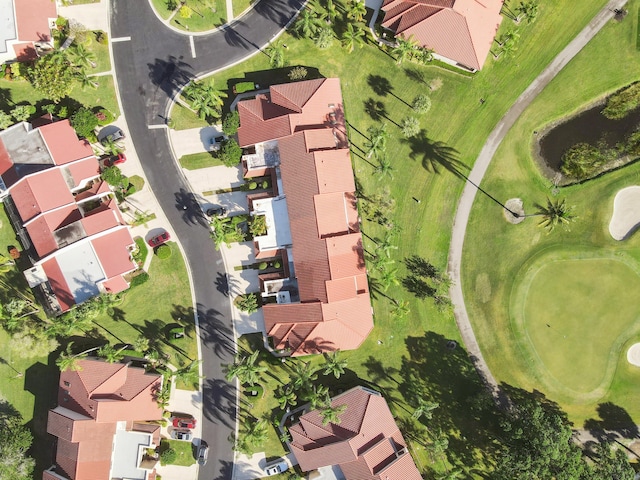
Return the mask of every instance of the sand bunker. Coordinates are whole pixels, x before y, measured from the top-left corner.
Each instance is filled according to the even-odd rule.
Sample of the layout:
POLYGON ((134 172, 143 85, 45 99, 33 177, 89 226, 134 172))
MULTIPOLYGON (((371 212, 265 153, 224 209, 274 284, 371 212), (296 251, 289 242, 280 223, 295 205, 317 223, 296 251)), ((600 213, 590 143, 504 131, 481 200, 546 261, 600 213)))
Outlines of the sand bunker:
POLYGON ((635 366, 639 366, 640 368, 640 343, 635 343, 637 344, 634 344, 628 349, 627 354, 627 359, 629 363, 635 366))
POLYGON ((618 192, 615 197, 612 217, 609 226, 609 230, 612 237, 616 240, 622 240, 632 233, 640 223, 640 186, 632 186, 623 189, 618 192))

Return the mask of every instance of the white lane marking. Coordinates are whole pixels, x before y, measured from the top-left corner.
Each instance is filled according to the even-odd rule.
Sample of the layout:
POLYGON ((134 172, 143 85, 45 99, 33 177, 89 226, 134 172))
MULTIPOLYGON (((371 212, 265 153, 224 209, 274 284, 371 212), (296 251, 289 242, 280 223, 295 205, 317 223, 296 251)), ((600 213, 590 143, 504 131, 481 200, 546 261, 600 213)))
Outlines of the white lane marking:
POLYGON ((191 51, 193 59, 194 58, 196 58, 195 46, 194 45, 194 40, 193 36, 189 36, 191 51))
POLYGON ((167 126, 163 124, 154 124, 152 125, 148 125, 148 129, 162 129, 167 128, 167 126))
POLYGON ((130 35, 125 37, 121 37, 113 38, 112 37, 111 42, 121 42, 130 41, 131 39, 130 35))

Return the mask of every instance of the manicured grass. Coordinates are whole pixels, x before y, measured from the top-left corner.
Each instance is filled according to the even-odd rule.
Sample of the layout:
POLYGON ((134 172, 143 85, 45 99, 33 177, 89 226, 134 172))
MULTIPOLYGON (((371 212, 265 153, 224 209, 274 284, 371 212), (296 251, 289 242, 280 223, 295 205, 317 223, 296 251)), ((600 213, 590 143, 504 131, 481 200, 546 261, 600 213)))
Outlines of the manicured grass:
MULTIPOLYGON (((112 310, 111 314, 100 315, 95 321, 100 333, 112 343, 132 343, 140 334, 149 339, 153 347, 170 356, 169 362, 178 367, 189 363, 197 358, 197 342, 193 320, 189 284, 185 265, 177 247, 173 242, 168 242, 174 253, 169 258, 161 260, 154 256, 149 269, 150 280, 125 292, 123 303, 112 310), (169 329, 180 325, 186 326, 186 335, 182 339, 170 340, 169 329)), ((187 386, 179 384, 179 388, 187 388, 187 386)))
POLYGON ((217 166, 222 166, 223 164, 219 158, 208 152, 201 152, 182 156, 179 160, 180 165, 184 168, 189 170, 193 170, 210 167, 217 166))
MULTIPOLYGON (((578 218, 569 231, 557 230, 548 235, 538 226, 536 218, 527 219, 517 227, 504 222, 501 209, 482 194, 476 198, 467 234, 462 265, 463 283, 467 308, 486 360, 496 379, 526 389, 539 389, 561 405, 579 428, 586 419, 596 417, 599 403, 611 402, 626 410, 636 424, 640 419, 640 407, 634 399, 640 395, 640 372, 626 365, 625 350, 639 336, 631 332, 614 338, 615 332, 623 332, 622 320, 608 317, 610 309, 622 316, 631 314, 635 300, 622 292, 597 304, 598 314, 610 319, 612 332, 607 334, 606 329, 580 332, 585 348, 603 351, 600 340, 610 342, 609 354, 601 361, 617 363, 614 377, 604 385, 600 398, 588 398, 578 391, 572 394, 548 387, 552 374, 575 386, 579 379, 570 379, 570 373, 561 373, 564 363, 543 371, 531 359, 532 352, 525 337, 510 321, 515 282, 528 263, 538 256, 561 249, 574 255, 589 248, 597 257, 622 259, 635 269, 640 262, 640 235, 621 242, 614 241, 607 230, 615 195, 619 189, 639 183, 640 164, 636 163, 580 185, 562 188, 556 196, 574 207, 578 218)), ((533 213, 535 203, 545 203, 547 197, 553 197, 552 182, 542 176, 532 159, 533 131, 542 131, 545 126, 577 111, 599 98, 637 79, 640 74, 640 63, 637 57, 635 24, 625 20, 608 24, 537 98, 508 134, 492 162, 482 186, 501 202, 513 197, 523 198, 526 212, 533 213)), ((596 289, 562 287, 560 301, 539 303, 538 309, 559 309, 552 325, 572 330, 576 319, 565 314, 572 305, 593 302, 600 298, 598 289, 608 289, 609 276, 602 272, 594 278, 574 279, 596 289)), ((637 17, 639 3, 635 0, 626 5, 631 14, 626 19, 637 17)), ((623 272, 618 272, 631 288, 632 283, 623 272)))
POLYGON ((137 192, 141 191, 144 186, 145 183, 143 178, 142 177, 137 175, 132 175, 134 176, 129 177, 129 180, 130 184, 134 186, 136 192, 137 192))
POLYGON ((161 452, 169 448, 173 448, 177 455, 176 461, 173 462, 172 465, 183 466, 190 466, 196 463, 193 452, 194 447, 192 443, 187 441, 163 439, 161 442, 161 452))
POLYGON ((120 116, 120 112, 115 92, 114 81, 112 75, 107 75, 94 78, 98 85, 97 89, 87 89, 83 91, 80 87, 75 87, 70 96, 88 107, 101 106, 111 111, 116 119, 120 116))
MULTIPOLYGON (((349 122, 355 172, 360 188, 360 202, 388 187, 390 196, 395 199, 395 208, 390 217, 399 228, 398 250, 391 252, 401 280, 408 275, 404 260, 415 254, 431 262, 441 271, 445 271, 453 216, 463 182, 438 164, 438 157, 432 162, 434 141, 452 149, 463 166, 472 164, 493 127, 525 88, 606 2, 564 2, 541 2, 539 18, 533 25, 522 24, 518 27, 521 36, 514 56, 496 61, 489 57, 482 71, 471 79, 436 67, 411 64, 397 65, 394 59, 371 44, 350 54, 336 44, 329 50, 318 50, 308 40, 298 40, 287 34, 280 38, 288 47, 284 56, 289 67, 278 71, 270 70, 267 56, 260 54, 212 77, 218 89, 243 80, 255 81, 263 87, 286 80, 289 69, 297 65, 306 66, 310 77, 340 77, 346 118, 349 122), (382 102, 386 113, 380 121, 385 122, 390 133, 387 151, 394 168, 393 180, 376 178, 374 166, 362 157, 368 127, 377 124, 366 111, 370 102, 382 102), (429 93, 433 105, 431 110, 420 118, 425 135, 409 140, 403 139, 397 126, 404 117, 414 114, 408 105, 419 93, 429 93), (430 93, 428 85, 436 79, 442 80, 442 87, 430 93), (422 201, 417 205, 412 196, 422 201)), ((371 382, 384 393, 399 421, 408 421, 419 398, 436 401, 440 406, 431 421, 425 423, 431 432, 443 431, 449 438, 447 461, 464 469, 468 477, 477 477, 490 470, 495 447, 495 418, 491 409, 477 407, 486 400, 476 372, 462 347, 450 352, 445 348, 448 340, 461 340, 451 311, 437 309, 430 299, 418 300, 401 286, 392 285, 386 292, 373 292, 375 328, 358 350, 341 354, 348 360, 350 373, 339 381, 343 385, 371 382), (392 300, 408 300, 411 313, 402 320, 391 316, 392 300)), ((446 468, 438 458, 434 460, 420 444, 419 434, 409 447, 419 467, 430 479, 446 468)), ((386 228, 363 218, 364 246, 367 252, 376 252, 371 238, 382 237, 386 228)), ((500 241, 499 232, 487 232, 478 243, 485 245, 487 261, 494 260, 499 249, 489 244, 500 241)), ((576 92, 591 81, 578 72, 568 92, 576 92)), ((503 32, 515 26, 506 17, 501 26, 503 32)), ((591 71, 597 71, 597 62, 592 62, 591 71)), ((378 275, 372 270, 369 275, 375 280, 378 275)), ((316 356, 311 362, 322 362, 316 356)))
POLYGON ((192 31, 196 32, 209 30, 222 25, 226 22, 227 13, 225 0, 203 0, 196 2, 187 2, 187 6, 191 8, 193 12, 190 18, 183 18, 178 11, 171 21, 172 25, 183 30, 192 31))
POLYGON ((517 283, 511 309, 513 321, 526 339, 523 343, 532 350, 531 359, 541 371, 540 378, 545 382, 544 370, 548 371, 550 378, 546 383, 551 390, 558 390, 562 393, 599 398, 604 393, 600 388, 610 383, 620 352, 620 345, 639 329, 634 323, 640 314, 640 307, 631 299, 633 290, 640 289, 640 273, 616 258, 593 258, 580 252, 571 252, 554 250, 537 257, 531 266, 516 279, 517 283))
POLYGON ((232 0, 234 18, 240 15, 251 6, 256 4, 258 0, 232 0))
POLYGON ((178 2, 174 2, 171 0, 152 0, 152 5, 158 14, 164 19, 168 19, 175 10, 168 7, 173 6, 178 2))
POLYGON ((200 128, 208 126, 208 123, 197 116, 186 108, 178 104, 173 104, 170 119, 172 123, 172 128, 179 130, 195 128, 200 128))
POLYGON ((111 70, 111 65, 109 53, 109 48, 108 44, 101 44, 94 39, 88 49, 93 52, 96 56, 96 66, 94 69, 90 69, 86 72, 89 75, 96 73, 105 72, 111 70))

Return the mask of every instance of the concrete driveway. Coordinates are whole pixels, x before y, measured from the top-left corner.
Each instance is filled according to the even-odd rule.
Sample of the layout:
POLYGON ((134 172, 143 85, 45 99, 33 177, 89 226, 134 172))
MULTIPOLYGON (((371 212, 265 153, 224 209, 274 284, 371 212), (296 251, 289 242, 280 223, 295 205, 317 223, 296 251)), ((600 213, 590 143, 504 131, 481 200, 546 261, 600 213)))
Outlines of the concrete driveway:
POLYGON ((170 140, 175 155, 177 159, 185 155, 203 152, 208 150, 212 138, 223 134, 220 126, 207 126, 207 127, 183 130, 169 130, 170 134, 170 140))

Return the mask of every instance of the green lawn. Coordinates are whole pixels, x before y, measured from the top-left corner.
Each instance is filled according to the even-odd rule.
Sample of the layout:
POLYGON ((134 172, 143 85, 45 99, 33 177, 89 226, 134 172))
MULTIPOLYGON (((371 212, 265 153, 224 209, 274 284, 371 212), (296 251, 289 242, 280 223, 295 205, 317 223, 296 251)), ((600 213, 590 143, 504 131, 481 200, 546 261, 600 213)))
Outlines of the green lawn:
POLYGON ((240 15, 251 6, 256 4, 258 0, 232 0, 234 18, 240 15))
POLYGON ((226 21, 227 16, 225 0, 199 0, 198 2, 188 1, 186 5, 192 10, 192 14, 190 18, 183 18, 178 11, 171 21, 172 25, 183 30, 198 32, 210 30, 216 27, 223 25, 226 21))
POLYGON ((186 108, 174 102, 171 112, 170 119, 172 123, 172 128, 179 130, 205 127, 209 125, 206 121, 201 119, 186 108))
POLYGON ((201 152, 182 156, 179 160, 180 165, 185 168, 189 170, 193 170, 210 167, 223 165, 222 161, 216 156, 211 153, 207 152, 201 152))
POLYGON ((165 20, 169 18, 175 10, 175 8, 169 8, 174 6, 178 2, 174 2, 171 0, 152 0, 152 4, 156 12, 165 20))
POLYGON ((196 463, 194 456, 194 447, 192 443, 187 441, 162 439, 160 448, 161 452, 172 447, 174 449, 177 455, 176 460, 171 465, 184 466, 190 466, 196 463))
MULTIPOLYGON (((408 276, 405 259, 415 254, 429 261, 441 271, 445 271, 453 216, 463 182, 430 159, 436 145, 454 148, 458 159, 466 165, 472 164, 493 127, 524 89, 606 2, 541 1, 539 18, 533 25, 520 24, 519 31, 521 35, 515 56, 495 61, 490 57, 482 71, 471 79, 436 67, 397 63, 373 44, 349 54, 336 45, 329 50, 317 50, 311 42, 283 34, 282 41, 289 46, 284 55, 288 67, 279 71, 270 70, 268 56, 260 54, 211 78, 217 88, 224 89, 239 81, 251 80, 263 87, 286 80, 289 69, 297 65, 306 66, 310 79, 319 75, 340 77, 346 116, 349 122, 355 172, 359 184, 361 201, 387 188, 396 205, 390 217, 401 229, 397 250, 392 252, 400 281, 408 276), (362 156, 367 128, 375 124, 366 107, 373 102, 380 102, 384 108, 383 122, 387 123, 390 134, 387 151, 394 168, 393 180, 376 178, 373 166, 362 156), (403 139, 397 124, 406 116, 414 114, 408 105, 418 93, 426 93, 434 81, 443 85, 430 93, 433 108, 420 118, 424 135, 409 141, 403 139), (421 200, 419 206, 411 197, 421 200)), ((483 389, 472 365, 463 349, 446 350, 447 341, 460 339, 451 311, 437 309, 430 299, 418 300, 400 285, 373 294, 375 330, 358 350, 341 354, 348 360, 350 372, 342 381, 346 385, 371 381, 390 401, 392 412, 402 421, 407 421, 420 398, 436 401, 441 405, 428 424, 430 432, 442 431, 448 435, 450 444, 446 461, 460 466, 471 478, 489 470, 496 447, 494 440, 495 418, 491 410, 484 407, 483 389), (391 316, 392 299, 408 300, 411 313, 402 320, 391 316)), ((445 467, 438 458, 434 461, 421 444, 411 440, 412 453, 421 471, 432 478, 445 467)), ((363 217, 364 245, 367 252, 376 251, 371 238, 381 237, 387 229, 363 217)), ((515 26, 506 18, 500 28, 504 31, 515 26)), ((493 260, 497 249, 491 247, 488 259, 493 260)), ((588 82, 578 73, 579 82, 588 82)), ((496 235, 492 233, 485 236, 493 239, 496 235)))
POLYGON ((89 50, 93 52, 97 56, 96 62, 96 66, 94 69, 90 69, 87 73, 89 75, 101 72, 105 72, 111 70, 111 65, 109 51, 109 44, 101 44, 94 39, 90 45, 89 50))
MULTIPOLYGON (((600 360, 599 371, 614 369, 616 374, 604 384, 598 398, 585 397, 584 391, 594 385, 603 374, 582 372, 585 384, 580 388, 580 379, 572 378, 570 357, 556 365, 551 357, 545 361, 549 369, 542 370, 531 360, 532 350, 527 339, 510 319, 514 313, 510 309, 524 269, 536 258, 562 250, 573 256, 586 250, 595 252, 596 257, 622 259, 636 271, 640 262, 640 238, 637 234, 622 242, 613 241, 608 231, 614 196, 619 189, 639 183, 640 165, 636 163, 583 184, 562 188, 556 198, 566 198, 579 217, 569 231, 555 231, 548 235, 538 226, 535 218, 527 219, 516 227, 505 222, 500 208, 481 194, 476 199, 467 232, 462 266, 463 284, 468 312, 488 364, 497 379, 525 389, 539 389, 561 405, 579 427, 587 419, 595 417, 599 404, 611 402, 627 410, 636 424, 640 419, 640 407, 634 399, 640 394, 640 373, 626 364, 625 350, 638 337, 628 326, 635 307, 633 298, 623 293, 638 281, 623 267, 608 267, 621 278, 614 281, 606 270, 589 272, 595 265, 589 261, 574 270, 583 276, 560 288, 558 301, 531 300, 528 309, 535 318, 553 318, 552 328, 539 326, 543 331, 533 336, 537 349, 543 341, 541 335, 552 335, 553 326, 573 333, 577 328, 575 316, 566 314, 573 308, 592 306, 592 313, 584 322, 596 330, 582 329, 580 335, 586 348, 601 352, 608 351, 600 360), (573 396, 550 386, 554 376, 566 388, 576 389, 573 396), (609 320, 607 326, 599 329, 596 315, 609 320), (609 288, 615 297, 604 299, 609 288), (577 282, 580 288, 570 288, 577 282)), ((542 176, 532 160, 533 131, 542 131, 546 125, 578 111, 602 96, 638 79, 640 70, 636 47, 636 23, 628 20, 637 18, 638 2, 634 0, 627 5, 630 13, 622 23, 610 22, 556 78, 524 113, 501 145, 483 182, 483 188, 502 201, 514 197, 522 197, 526 212, 534 211, 533 205, 553 196, 552 182, 542 176)), ((546 354, 562 356, 562 349, 546 354)))

